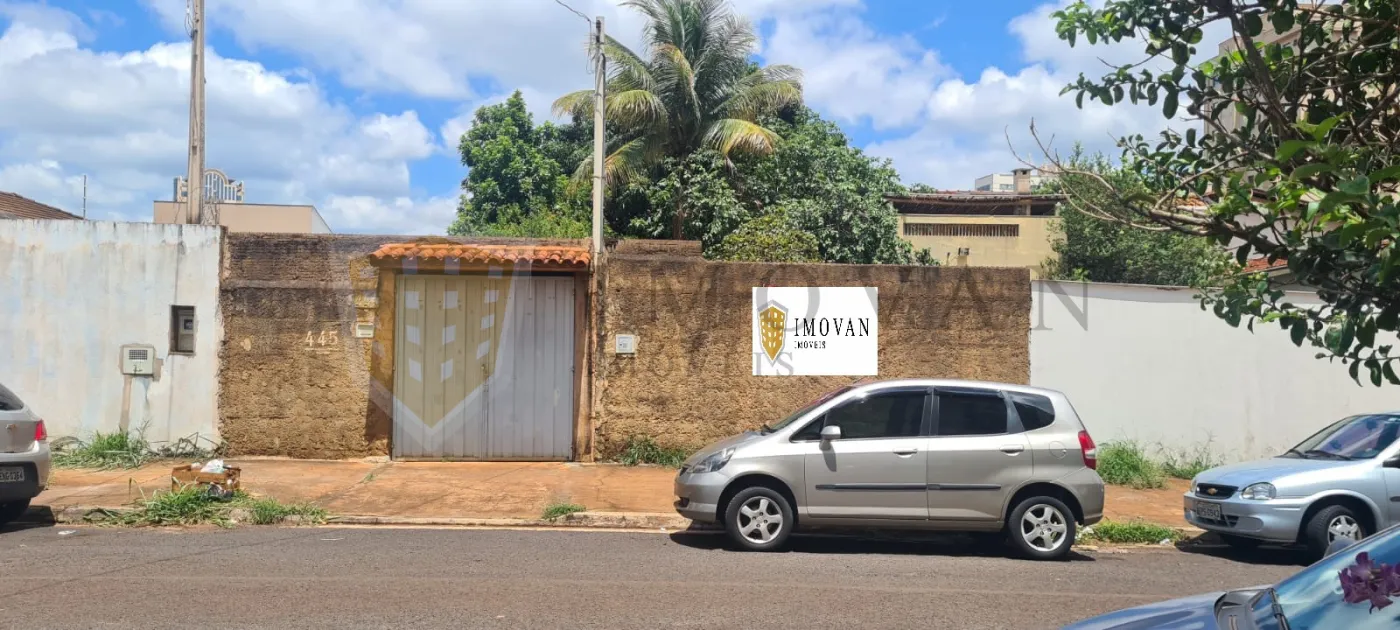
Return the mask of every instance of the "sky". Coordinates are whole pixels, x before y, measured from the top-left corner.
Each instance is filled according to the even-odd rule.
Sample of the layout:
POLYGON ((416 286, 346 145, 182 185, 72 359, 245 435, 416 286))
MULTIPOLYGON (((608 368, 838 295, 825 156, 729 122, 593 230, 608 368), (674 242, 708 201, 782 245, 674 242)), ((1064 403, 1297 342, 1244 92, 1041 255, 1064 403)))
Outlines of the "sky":
MULTIPOLYGON (((553 98, 592 85, 586 50, 589 24, 552 0, 207 0, 207 165, 244 182, 247 203, 315 204, 335 232, 439 234, 451 223, 465 172, 455 148, 475 109, 521 90, 537 121, 547 119, 553 98)), ((924 183, 945 189, 971 189, 976 177, 1021 166, 1012 150, 1039 161, 1028 131, 1031 121, 1062 152, 1077 141, 1112 154, 1114 136, 1161 131, 1169 122, 1147 106, 1077 107, 1058 92, 1081 73, 1102 74, 1106 63, 1140 60, 1141 42, 1071 48, 1056 37, 1051 13, 1068 0, 734 0, 735 11, 752 21, 760 35, 759 62, 794 64, 803 70, 805 102, 844 129, 856 147, 892 161, 905 184, 924 183)), ((78 213, 86 175, 89 219, 149 221, 154 200, 171 198, 173 179, 186 171, 190 50, 184 0, 0 0, 0 188, 78 213)), ((641 19, 615 0, 566 0, 583 14, 604 16, 609 34, 639 50, 641 19)))

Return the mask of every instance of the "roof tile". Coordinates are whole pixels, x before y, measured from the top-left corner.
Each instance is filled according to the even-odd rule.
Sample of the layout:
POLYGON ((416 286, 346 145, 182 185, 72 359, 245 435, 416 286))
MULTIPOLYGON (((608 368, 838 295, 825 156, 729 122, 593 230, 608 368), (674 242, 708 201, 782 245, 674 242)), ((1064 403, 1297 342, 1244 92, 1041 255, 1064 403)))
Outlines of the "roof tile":
POLYGON ((13 193, 0 191, 0 218, 23 219, 55 219, 74 220, 81 218, 57 208, 13 193))
POLYGON ((370 256, 377 259, 400 259, 409 258, 445 260, 458 258, 461 262, 478 263, 516 264, 522 262, 581 267, 586 267, 591 260, 590 252, 585 247, 557 246, 454 244, 441 244, 397 243, 383 245, 370 256))

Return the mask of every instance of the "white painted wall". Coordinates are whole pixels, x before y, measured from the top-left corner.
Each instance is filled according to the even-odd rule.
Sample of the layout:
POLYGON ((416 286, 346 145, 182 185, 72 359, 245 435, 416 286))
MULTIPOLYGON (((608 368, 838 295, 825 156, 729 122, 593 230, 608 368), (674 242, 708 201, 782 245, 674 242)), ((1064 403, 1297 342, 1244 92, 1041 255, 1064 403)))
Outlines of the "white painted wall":
MULTIPOLYGON (((1032 282, 1033 297, 1030 340, 1031 384, 1066 392, 1097 443, 1130 438, 1147 445, 1187 451, 1209 442, 1212 452, 1229 460, 1258 458, 1279 453, 1329 423, 1352 413, 1400 409, 1400 386, 1373 387, 1362 375, 1366 386, 1358 386, 1341 365, 1315 359, 1316 348, 1294 346, 1287 333, 1276 325, 1259 325, 1253 334, 1242 326, 1236 330, 1208 311, 1202 311, 1192 289, 1040 281, 1032 282)), ((1316 302, 1316 296, 1298 292, 1294 303, 1316 302)))
POLYGON ((52 435, 90 437, 94 431, 115 432, 126 422, 131 430, 144 427, 146 440, 156 443, 196 436, 217 441, 218 352, 222 333, 218 302, 221 244, 220 228, 184 225, 74 221, 0 220, 0 379, 43 417, 52 435), (176 304, 196 307, 196 346, 193 355, 169 355, 171 307, 176 304), (120 346, 129 343, 152 344, 159 359, 154 377, 124 376, 120 369, 120 346))

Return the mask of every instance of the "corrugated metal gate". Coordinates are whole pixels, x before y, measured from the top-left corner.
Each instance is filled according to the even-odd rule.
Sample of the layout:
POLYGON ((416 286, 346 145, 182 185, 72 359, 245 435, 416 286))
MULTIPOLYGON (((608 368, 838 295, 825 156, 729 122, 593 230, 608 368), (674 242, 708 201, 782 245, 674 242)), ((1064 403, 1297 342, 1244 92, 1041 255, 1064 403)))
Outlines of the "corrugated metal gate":
POLYGON ((571 456, 572 438, 575 331, 574 277, 516 274, 444 276, 428 275, 400 275, 397 292, 393 455, 398 458, 526 460, 566 460, 571 456))

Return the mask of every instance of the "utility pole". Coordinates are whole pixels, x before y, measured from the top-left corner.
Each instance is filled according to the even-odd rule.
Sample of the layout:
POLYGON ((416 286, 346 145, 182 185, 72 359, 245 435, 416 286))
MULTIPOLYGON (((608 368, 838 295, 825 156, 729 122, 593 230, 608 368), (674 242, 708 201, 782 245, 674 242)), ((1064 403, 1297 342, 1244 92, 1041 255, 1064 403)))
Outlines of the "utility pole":
POLYGON ((85 173, 83 176, 82 201, 82 218, 85 219, 86 217, 87 193, 87 176, 85 173))
POLYGON ((212 209, 206 212, 205 206, 203 178, 206 158, 205 145, 205 79, 204 75, 205 55, 205 0, 188 0, 187 26, 192 42, 191 91, 190 96, 189 153, 188 160, 186 222, 218 226, 218 218, 212 209))
POLYGON ((594 51, 595 55, 594 129, 592 223, 593 256, 596 260, 602 256, 603 246, 603 222, 605 147, 605 104, 606 58, 604 50, 604 17, 598 16, 595 21, 594 51))

